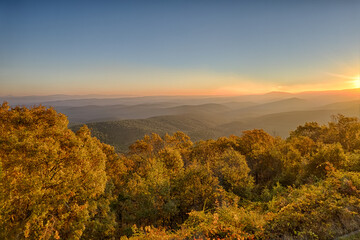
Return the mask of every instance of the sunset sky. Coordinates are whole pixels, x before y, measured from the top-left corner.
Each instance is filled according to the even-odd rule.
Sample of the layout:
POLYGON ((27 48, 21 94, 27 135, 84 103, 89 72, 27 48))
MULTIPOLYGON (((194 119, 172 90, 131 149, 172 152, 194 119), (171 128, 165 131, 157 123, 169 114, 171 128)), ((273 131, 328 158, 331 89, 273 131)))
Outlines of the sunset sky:
POLYGON ((296 92, 308 90, 321 90, 355 88, 360 87, 360 0, 335 1, 331 0, 303 1, 281 0, 267 1, 187 1, 24 1, 0 1, 0 95, 100 94, 147 95, 190 95, 194 94, 219 95, 283 91, 296 92))

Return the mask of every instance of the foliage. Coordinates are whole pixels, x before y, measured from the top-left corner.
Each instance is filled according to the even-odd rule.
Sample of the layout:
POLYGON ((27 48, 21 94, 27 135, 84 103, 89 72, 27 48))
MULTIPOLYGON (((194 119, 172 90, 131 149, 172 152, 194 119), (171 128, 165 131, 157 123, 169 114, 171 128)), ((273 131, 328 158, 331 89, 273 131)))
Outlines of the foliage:
MULTIPOLYGON (((5 102, 0 109, 0 239, 246 239, 332 239, 360 229, 360 124, 358 119, 337 115, 328 125, 319 125, 315 121, 296 128, 287 139, 275 138, 260 129, 244 131, 242 135, 192 142, 185 133, 176 131, 172 134, 149 134, 133 143, 125 154, 116 153, 114 147, 102 143, 91 135, 90 130, 84 125, 75 133, 68 129, 68 122, 65 116, 41 106, 29 109, 24 107, 10 108, 5 102)), ((120 131, 119 138, 126 138, 120 131)), ((107 132, 110 126, 103 126, 107 132)))
POLYGON ((360 173, 348 173, 334 172, 324 180, 314 185, 305 185, 297 189, 289 188, 287 195, 277 196, 269 203, 272 219, 266 225, 266 231, 270 239, 281 239, 293 236, 299 239, 332 239, 337 236, 353 231, 358 230, 360 223, 360 173))
POLYGON ((1 238, 28 238, 35 239, 64 238, 79 239, 83 232, 89 219, 94 215, 98 204, 97 200, 104 191, 106 182, 105 164, 107 156, 101 151, 102 144, 97 140, 91 137, 88 129, 84 126, 75 134, 66 127, 68 123, 66 117, 57 113, 52 109, 47 109, 43 107, 37 107, 30 109, 17 107, 11 110, 5 102, 0 109, 0 154, 2 169, 2 176, 0 182, 1 199, 0 218, 0 232, 1 238))
POLYGON ((196 211, 192 211, 189 213, 189 217, 182 226, 182 231, 188 232, 192 238, 217 239, 249 239, 260 238, 264 236, 263 226, 265 222, 263 217, 258 211, 250 210, 234 205, 222 204, 224 205, 216 207, 215 212, 196 211))

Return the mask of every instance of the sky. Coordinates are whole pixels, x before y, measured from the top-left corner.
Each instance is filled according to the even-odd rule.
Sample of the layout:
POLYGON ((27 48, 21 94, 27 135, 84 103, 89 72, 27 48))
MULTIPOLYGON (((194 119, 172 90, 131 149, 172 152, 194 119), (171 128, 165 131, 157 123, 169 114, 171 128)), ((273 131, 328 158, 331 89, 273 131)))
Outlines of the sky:
POLYGON ((328 90, 354 88, 360 88, 360 0, 336 0, 298 1, 294 0, 224 1, 201 0, 157 1, 97 1, 87 0, 60 1, 0 0, 0 96, 13 95, 91 94, 128 95, 232 95, 278 91, 295 92, 313 90, 328 90))

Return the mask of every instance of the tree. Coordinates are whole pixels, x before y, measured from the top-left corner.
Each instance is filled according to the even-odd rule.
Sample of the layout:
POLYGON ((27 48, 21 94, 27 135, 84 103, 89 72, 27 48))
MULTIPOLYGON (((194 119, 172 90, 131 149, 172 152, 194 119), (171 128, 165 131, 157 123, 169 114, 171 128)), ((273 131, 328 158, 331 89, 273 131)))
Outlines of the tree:
POLYGON ((318 152, 311 157, 309 162, 306 168, 306 175, 318 178, 323 178, 326 176, 327 172, 332 171, 333 168, 338 169, 342 169, 346 167, 347 163, 347 158, 341 145, 339 143, 335 144, 331 144, 321 145, 318 150, 318 152))
POLYGON ((249 175, 250 171, 249 167, 247 165, 245 157, 236 151, 232 149, 227 149, 219 158, 216 162, 212 168, 215 174, 219 178, 220 184, 226 191, 230 191, 234 193, 239 196, 246 197, 248 196, 253 186, 254 181, 252 177, 249 175))
POLYGON ((275 141, 275 138, 271 136, 263 130, 261 129, 255 129, 253 130, 243 131, 243 135, 238 139, 236 140, 238 141, 236 150, 240 151, 240 153, 244 155, 248 155, 253 153, 256 152, 260 152, 265 150, 274 145, 275 141))
POLYGON ((0 180, 0 194, 1 198, 0 215, 0 238, 11 239, 17 238, 46 239, 53 238, 76 239, 80 238, 90 217, 96 209, 96 198, 104 192, 106 181, 105 166, 106 156, 103 152, 99 141, 91 136, 89 130, 85 125, 76 134, 67 128, 68 121, 66 117, 52 109, 47 109, 41 106, 30 109, 23 107, 10 108, 5 102, 0 109, 0 156, 2 168, 2 176, 0 180))
POLYGON ((324 143, 340 143, 345 151, 352 151, 360 149, 360 123, 357 118, 353 117, 346 117, 340 114, 333 117, 333 121, 329 123, 329 126, 324 137, 324 143))
POLYGON ((170 148, 171 147, 166 147, 159 152, 158 160, 162 162, 167 171, 168 175, 173 178, 177 175, 182 171, 183 171, 184 164, 179 150, 170 148))
POLYGON ((321 136, 323 135, 325 129, 326 128, 321 126, 316 122, 306 122, 303 126, 301 125, 297 127, 295 131, 290 132, 290 137, 300 137, 298 136, 308 137, 314 141, 317 142, 315 141, 321 140, 321 136))
POLYGON ((183 174, 179 176, 174 185, 172 189, 173 194, 175 199, 179 204, 179 218, 184 221, 187 217, 187 214, 192 210, 201 210, 210 208, 214 205, 217 198, 217 190, 220 188, 218 179, 214 177, 210 169, 205 166, 198 163, 194 163, 187 168, 183 174))
POLYGON ((160 151, 164 146, 164 142, 163 140, 158 134, 152 133, 151 136, 147 135, 145 135, 143 139, 137 141, 129 147, 130 151, 130 154, 136 154, 143 158, 152 158, 156 156, 159 150, 160 151))

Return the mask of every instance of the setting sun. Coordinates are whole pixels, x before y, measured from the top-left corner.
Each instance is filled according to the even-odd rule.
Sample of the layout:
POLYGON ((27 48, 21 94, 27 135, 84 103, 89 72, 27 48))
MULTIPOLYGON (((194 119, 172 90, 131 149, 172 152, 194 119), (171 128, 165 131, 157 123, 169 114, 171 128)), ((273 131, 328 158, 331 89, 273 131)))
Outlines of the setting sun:
POLYGON ((358 76, 353 77, 353 81, 352 81, 355 88, 360 88, 360 75, 356 75, 358 76))

